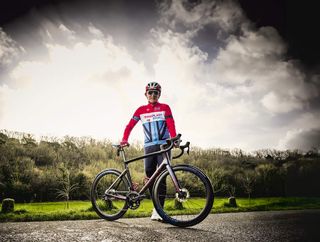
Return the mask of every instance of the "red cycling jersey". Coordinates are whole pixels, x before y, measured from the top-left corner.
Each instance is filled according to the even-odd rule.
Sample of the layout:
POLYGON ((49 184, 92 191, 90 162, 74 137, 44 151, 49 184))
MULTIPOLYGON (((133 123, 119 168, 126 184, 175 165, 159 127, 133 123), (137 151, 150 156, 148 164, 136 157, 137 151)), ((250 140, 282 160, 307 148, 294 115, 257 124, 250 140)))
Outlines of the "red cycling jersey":
POLYGON ((150 103, 147 105, 142 106, 137 109, 134 114, 127 126, 126 126, 123 137, 122 142, 127 142, 130 134, 132 130, 138 121, 141 120, 143 126, 145 137, 145 146, 148 146, 158 144, 162 144, 166 143, 166 139, 171 138, 176 136, 175 124, 170 107, 166 104, 162 104, 157 102, 158 103, 152 104, 150 103))

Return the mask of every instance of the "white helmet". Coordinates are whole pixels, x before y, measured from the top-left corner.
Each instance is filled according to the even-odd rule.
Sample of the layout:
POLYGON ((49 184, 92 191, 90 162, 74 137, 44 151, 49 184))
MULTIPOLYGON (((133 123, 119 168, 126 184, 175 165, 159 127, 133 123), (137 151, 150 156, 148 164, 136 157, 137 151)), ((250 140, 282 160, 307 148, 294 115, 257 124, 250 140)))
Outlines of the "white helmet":
POLYGON ((146 87, 146 91, 152 90, 156 90, 160 92, 161 92, 161 88, 160 84, 159 84, 156 82, 152 82, 148 83, 146 87))

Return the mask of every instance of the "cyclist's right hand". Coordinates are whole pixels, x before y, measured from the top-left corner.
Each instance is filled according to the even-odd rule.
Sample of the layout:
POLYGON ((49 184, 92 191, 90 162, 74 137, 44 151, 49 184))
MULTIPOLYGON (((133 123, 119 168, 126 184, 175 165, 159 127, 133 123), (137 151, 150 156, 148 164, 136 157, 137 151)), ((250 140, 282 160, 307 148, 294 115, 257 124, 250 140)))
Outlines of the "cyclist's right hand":
POLYGON ((121 141, 120 144, 122 147, 129 146, 129 145, 128 141, 121 141))
POLYGON ((180 139, 175 141, 174 142, 174 148, 179 148, 180 146, 181 140, 180 139))

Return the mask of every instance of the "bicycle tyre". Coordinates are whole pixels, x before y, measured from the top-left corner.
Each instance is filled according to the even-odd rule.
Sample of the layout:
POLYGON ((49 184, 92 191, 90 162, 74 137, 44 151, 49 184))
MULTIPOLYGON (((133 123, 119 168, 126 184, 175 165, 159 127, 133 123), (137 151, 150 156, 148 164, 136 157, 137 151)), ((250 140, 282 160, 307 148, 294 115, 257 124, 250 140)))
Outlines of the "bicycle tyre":
MULTIPOLYGON (((95 178, 92 184, 90 195, 91 195, 91 200, 92 206, 95 212, 102 218, 106 220, 112 221, 121 218, 126 212, 128 208, 128 204, 127 200, 123 200, 117 199, 113 197, 105 199, 105 190, 119 177, 121 173, 117 170, 113 169, 108 169, 99 173, 95 178)), ((124 195, 130 192, 129 187, 129 183, 126 177, 122 177, 113 189, 110 189, 110 193, 112 192, 113 195, 121 194, 124 195)))
POLYGON ((180 165, 172 167, 172 168, 179 182, 183 191, 188 195, 185 199, 179 198, 175 190, 172 179, 167 169, 160 175, 155 182, 153 189, 153 195, 152 197, 155 208, 164 221, 179 227, 188 227, 196 225, 205 219, 211 211, 214 200, 213 189, 209 178, 198 168, 185 165, 180 165), (161 194, 161 186, 166 182, 166 190, 164 207, 161 206, 160 197, 164 195, 161 194), (181 208, 174 207, 178 200, 180 203, 181 208))

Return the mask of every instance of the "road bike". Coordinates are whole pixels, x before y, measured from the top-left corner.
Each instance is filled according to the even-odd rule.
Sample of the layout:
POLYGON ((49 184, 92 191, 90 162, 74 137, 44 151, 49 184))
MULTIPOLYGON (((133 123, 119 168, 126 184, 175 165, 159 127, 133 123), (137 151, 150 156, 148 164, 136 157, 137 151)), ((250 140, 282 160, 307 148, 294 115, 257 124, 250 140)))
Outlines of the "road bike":
POLYGON ((148 154, 127 160, 125 153, 124 146, 118 145, 113 145, 117 150, 117 155, 123 157, 124 169, 122 172, 118 170, 110 168, 101 171, 94 179, 91 189, 91 201, 94 210, 101 218, 112 221, 120 218, 125 214, 128 209, 137 209, 140 205, 141 200, 147 197, 145 193, 153 184, 152 194, 151 195, 154 207, 164 222, 181 227, 188 227, 198 224, 206 218, 212 209, 214 198, 212 185, 208 177, 198 168, 194 166, 184 164, 174 165, 171 164, 172 160, 178 158, 183 155, 185 150, 189 153, 190 142, 186 142, 186 145, 181 145, 181 134, 178 134, 175 138, 169 139, 162 145, 159 151, 148 154), (132 180, 129 168, 129 163, 160 154, 164 157, 162 162, 154 173, 145 183, 139 191, 136 185, 132 180), (173 158, 169 152, 177 145, 181 152, 173 158))

